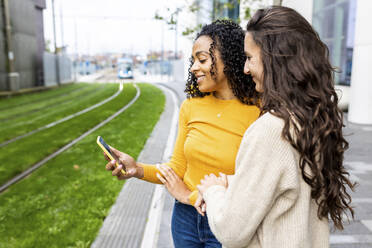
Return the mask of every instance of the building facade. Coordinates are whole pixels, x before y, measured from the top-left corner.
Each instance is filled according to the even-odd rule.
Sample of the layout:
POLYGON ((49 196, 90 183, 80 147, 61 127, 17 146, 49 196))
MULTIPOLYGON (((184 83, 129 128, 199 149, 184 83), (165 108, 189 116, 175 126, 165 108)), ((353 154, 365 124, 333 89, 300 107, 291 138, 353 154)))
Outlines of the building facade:
POLYGON ((372 68, 372 32, 369 32, 371 20, 370 14, 372 11, 372 1, 368 0, 310 0, 306 1, 286 0, 281 3, 285 6, 292 7, 305 16, 319 34, 321 38, 329 47, 331 63, 338 69, 339 73, 335 74, 336 89, 343 92, 340 95, 342 101, 346 102, 348 106, 348 113, 347 117, 349 121, 358 124, 372 124, 372 79, 369 72, 372 68))
POLYGON ((43 61, 42 61, 44 49, 43 17, 42 12, 45 7, 45 0, 6 0, 1 0, 1 16, 0 27, 2 31, 0 34, 0 91, 15 90, 23 88, 30 88, 44 84, 43 77, 43 61), (8 18, 11 30, 10 39, 6 39, 5 25, 6 21, 6 11, 8 11, 8 18), (15 80, 10 82, 9 59, 13 60, 13 68, 11 75, 15 80), (5 1, 8 7, 7 10, 5 8, 5 1), (7 50, 11 47, 12 51, 7 50))
MULTIPOLYGON (((369 74, 370 69, 372 69, 372 32, 369 32, 371 20, 370 14, 372 11, 372 1, 368 0, 308 0, 304 1, 292 0, 243 0, 239 1, 227 0, 199 0, 198 2, 200 9, 196 14, 195 19, 197 24, 206 24, 217 18, 228 18, 238 20, 244 29, 247 22, 243 15, 248 7, 252 15, 258 8, 278 4, 293 8, 306 18, 313 26, 318 33, 323 42, 327 43, 330 53, 330 58, 332 65, 336 67, 338 72, 335 75, 335 87, 340 99, 339 106, 343 109, 348 111, 347 117, 350 122, 361 124, 372 124, 372 78, 369 74), (218 6, 226 6, 235 7, 229 10, 218 8, 218 6), (234 9, 238 9, 234 13, 234 9)), ((186 47, 184 54, 191 54, 192 41, 190 41, 183 46, 186 47)), ((189 65, 185 65, 186 76, 189 65)))

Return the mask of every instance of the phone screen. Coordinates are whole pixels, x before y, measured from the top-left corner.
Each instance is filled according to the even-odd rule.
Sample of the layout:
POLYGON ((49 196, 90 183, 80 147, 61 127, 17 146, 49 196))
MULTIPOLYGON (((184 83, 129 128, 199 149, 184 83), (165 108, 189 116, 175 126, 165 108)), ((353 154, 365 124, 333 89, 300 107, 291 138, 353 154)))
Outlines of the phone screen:
POLYGON ((110 148, 103 139, 104 138, 100 137, 99 141, 106 149, 112 156, 113 154, 110 149, 110 148))
POLYGON ((116 161, 119 162, 118 158, 117 157, 111 150, 109 146, 103 139, 104 138, 100 137, 99 141, 105 148, 116 161))

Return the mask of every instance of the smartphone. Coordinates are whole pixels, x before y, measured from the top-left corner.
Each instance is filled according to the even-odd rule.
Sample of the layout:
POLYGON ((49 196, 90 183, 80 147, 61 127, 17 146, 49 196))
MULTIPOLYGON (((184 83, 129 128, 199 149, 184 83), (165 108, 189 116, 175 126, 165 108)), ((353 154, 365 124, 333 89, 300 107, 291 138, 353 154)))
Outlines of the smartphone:
MULTIPOLYGON (((118 167, 119 165, 119 159, 111 150, 109 145, 105 142, 101 136, 98 136, 97 139, 97 143, 108 157, 111 159, 109 160, 114 160, 116 161, 116 165, 114 166, 118 167)), ((126 174, 125 170, 123 169, 121 170, 122 174, 126 174)))

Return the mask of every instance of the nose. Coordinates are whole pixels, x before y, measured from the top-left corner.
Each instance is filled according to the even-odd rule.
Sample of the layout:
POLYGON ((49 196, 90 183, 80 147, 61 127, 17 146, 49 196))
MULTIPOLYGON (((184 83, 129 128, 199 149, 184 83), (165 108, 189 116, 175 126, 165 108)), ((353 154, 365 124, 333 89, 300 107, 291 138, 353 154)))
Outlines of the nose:
POLYGON ((190 69, 191 73, 195 74, 200 68, 199 67, 198 63, 197 62, 193 62, 193 63, 190 69))
POLYGON ((245 62, 244 67, 244 74, 249 75, 250 75, 250 70, 248 64, 248 58, 245 62))

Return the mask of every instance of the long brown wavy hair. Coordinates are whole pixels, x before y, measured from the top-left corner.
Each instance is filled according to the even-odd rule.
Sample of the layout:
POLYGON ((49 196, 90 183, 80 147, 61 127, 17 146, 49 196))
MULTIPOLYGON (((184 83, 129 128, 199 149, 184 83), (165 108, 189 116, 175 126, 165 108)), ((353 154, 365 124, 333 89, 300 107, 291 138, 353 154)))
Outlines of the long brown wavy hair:
POLYGON ((337 107, 338 97, 334 88, 334 70, 329 61, 329 50, 309 23, 293 9, 285 7, 274 6, 269 8, 258 10, 247 25, 247 30, 252 36, 255 42, 261 49, 261 55, 263 66, 263 92, 261 98, 261 112, 269 112, 285 121, 285 125, 282 134, 300 154, 299 166, 304 180, 311 188, 311 196, 319 204, 318 217, 332 218, 335 227, 342 230, 343 226, 342 218, 348 211, 354 219, 354 212, 351 206, 351 196, 347 191, 347 187, 354 189, 355 184, 349 180, 349 174, 343 166, 344 151, 348 148, 348 143, 344 138, 342 133, 343 121, 343 112, 337 107))

